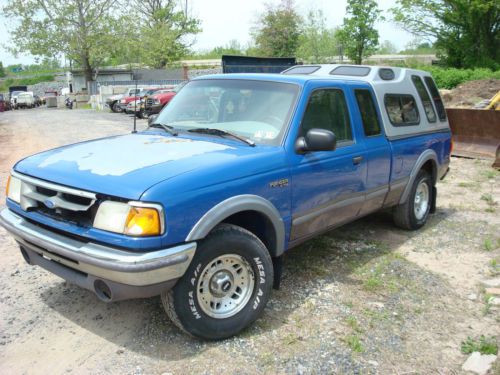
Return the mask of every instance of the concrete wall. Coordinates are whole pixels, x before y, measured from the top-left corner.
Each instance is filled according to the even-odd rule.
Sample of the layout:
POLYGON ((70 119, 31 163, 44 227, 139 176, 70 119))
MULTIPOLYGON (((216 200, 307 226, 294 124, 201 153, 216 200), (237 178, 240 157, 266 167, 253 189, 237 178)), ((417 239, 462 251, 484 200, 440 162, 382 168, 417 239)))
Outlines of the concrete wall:
MULTIPOLYGON (((133 74, 130 72, 117 73, 119 72, 111 74, 99 74, 97 78, 97 82, 121 81, 133 80, 133 74)), ((73 74, 72 80, 73 82, 73 92, 79 92, 83 91, 86 87, 85 76, 78 74, 73 74)))

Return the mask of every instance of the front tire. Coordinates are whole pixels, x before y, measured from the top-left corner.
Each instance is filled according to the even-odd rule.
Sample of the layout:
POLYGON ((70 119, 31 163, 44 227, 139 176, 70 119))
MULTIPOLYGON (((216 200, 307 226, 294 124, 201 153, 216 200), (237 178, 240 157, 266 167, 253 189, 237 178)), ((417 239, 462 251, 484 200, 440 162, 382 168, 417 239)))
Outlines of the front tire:
POLYGON ((411 188, 410 193, 406 202, 395 207, 393 211, 393 218, 396 225, 402 229, 413 230, 421 228, 427 221, 431 208, 433 200, 433 186, 432 179, 429 173, 424 170, 420 170, 411 188))
POLYGON ((119 113, 122 112, 121 106, 120 108, 118 101, 117 103, 117 101, 113 103, 111 107, 111 111, 115 113, 119 113))
POLYGON ((270 295, 273 282, 273 268, 270 254, 262 242, 252 233, 238 226, 227 224, 221 224, 207 238, 201 241, 189 268, 173 289, 162 294, 162 302, 168 316, 180 329, 196 337, 212 340, 222 339, 235 335, 251 324, 261 315, 270 295))

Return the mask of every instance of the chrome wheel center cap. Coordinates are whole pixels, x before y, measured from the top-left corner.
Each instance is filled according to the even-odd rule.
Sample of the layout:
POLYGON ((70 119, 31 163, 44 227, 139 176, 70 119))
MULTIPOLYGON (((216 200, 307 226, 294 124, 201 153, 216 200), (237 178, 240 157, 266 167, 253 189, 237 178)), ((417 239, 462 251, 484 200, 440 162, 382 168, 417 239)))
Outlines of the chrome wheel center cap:
POLYGON ((223 270, 218 272, 214 274, 210 282, 210 292, 215 296, 220 298, 225 296, 231 289, 233 284, 232 275, 228 272, 223 270))

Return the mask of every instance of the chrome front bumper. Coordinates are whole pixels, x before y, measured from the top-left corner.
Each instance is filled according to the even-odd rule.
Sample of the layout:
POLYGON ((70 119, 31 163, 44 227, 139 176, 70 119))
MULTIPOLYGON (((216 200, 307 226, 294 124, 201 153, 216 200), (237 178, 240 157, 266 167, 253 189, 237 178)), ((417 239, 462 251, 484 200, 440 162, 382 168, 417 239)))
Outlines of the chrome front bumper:
POLYGON ((71 282, 93 291, 104 300, 113 300, 142 297, 158 294, 175 283, 186 271, 196 250, 196 243, 192 242, 170 248, 142 253, 126 251, 95 243, 82 241, 56 233, 30 222, 7 208, 0 212, 0 225, 13 235, 22 248, 24 256, 29 263, 39 265, 71 282), (104 299, 96 285, 102 285, 102 281, 106 284, 112 295, 109 299, 106 291, 104 299))

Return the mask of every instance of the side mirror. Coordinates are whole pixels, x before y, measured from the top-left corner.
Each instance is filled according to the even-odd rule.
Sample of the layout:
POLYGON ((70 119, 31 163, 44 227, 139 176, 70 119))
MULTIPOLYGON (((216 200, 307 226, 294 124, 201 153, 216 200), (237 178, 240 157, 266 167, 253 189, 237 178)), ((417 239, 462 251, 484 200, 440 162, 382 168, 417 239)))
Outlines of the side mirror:
POLYGON ((299 137, 295 144, 296 153, 303 154, 307 152, 320 151, 331 151, 335 150, 336 146, 336 139, 335 134, 331 131, 323 129, 313 128, 308 131, 304 137, 299 137))
POLYGON ((158 114, 154 114, 148 117, 148 126, 154 123, 158 117, 158 114))

